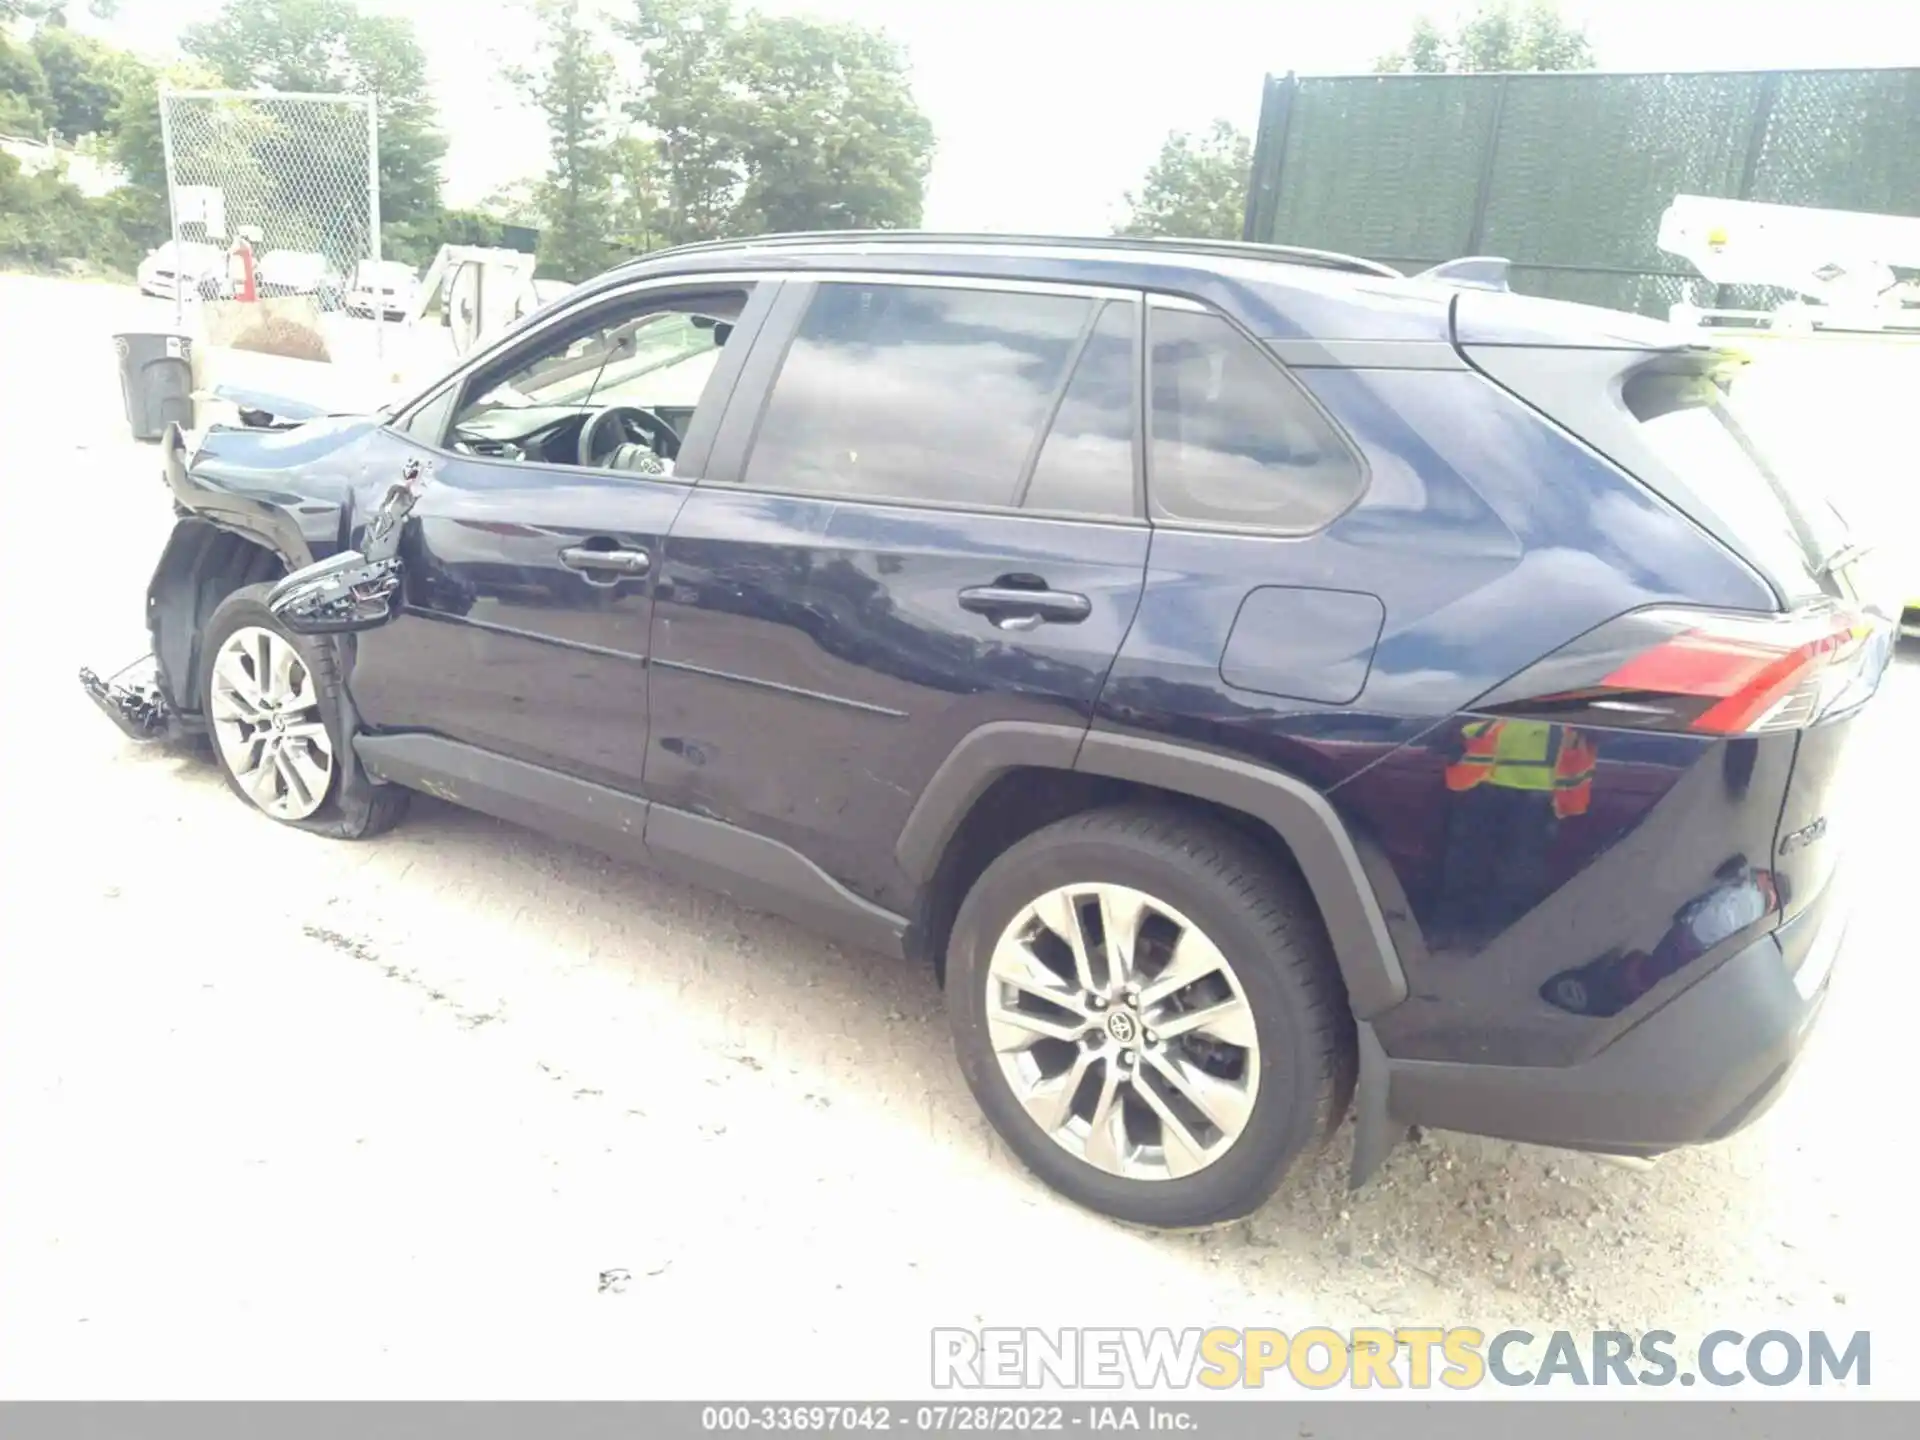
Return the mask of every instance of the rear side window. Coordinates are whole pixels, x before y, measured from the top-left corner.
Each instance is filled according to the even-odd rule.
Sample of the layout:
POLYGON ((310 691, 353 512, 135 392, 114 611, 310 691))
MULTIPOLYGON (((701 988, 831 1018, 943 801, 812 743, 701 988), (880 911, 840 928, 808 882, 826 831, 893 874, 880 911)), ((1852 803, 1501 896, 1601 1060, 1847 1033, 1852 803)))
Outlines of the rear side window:
POLYGON ((1154 517, 1300 533, 1317 529, 1344 511, 1364 488, 1364 471, 1341 437, 1268 353, 1219 316, 1156 306, 1150 314, 1151 436, 1149 486, 1154 517))
POLYGON ((1093 516, 1126 517, 1136 515, 1135 404, 1138 369, 1135 350, 1137 307, 1127 301, 1106 301, 1084 347, 1037 461, 1023 500, 1026 508, 1093 516))
POLYGON ((1010 506, 1095 302, 1072 296, 884 284, 822 283, 808 307, 772 388, 747 465, 745 483, 770 489, 975 505, 1010 506))

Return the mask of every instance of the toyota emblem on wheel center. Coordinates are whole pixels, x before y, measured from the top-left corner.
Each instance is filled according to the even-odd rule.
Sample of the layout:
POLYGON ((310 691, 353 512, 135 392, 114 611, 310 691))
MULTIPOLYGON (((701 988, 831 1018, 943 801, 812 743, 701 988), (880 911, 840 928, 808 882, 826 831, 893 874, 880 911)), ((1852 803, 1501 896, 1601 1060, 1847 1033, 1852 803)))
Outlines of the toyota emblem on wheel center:
POLYGON ((1132 1014, 1125 1011, 1115 1011, 1107 1018, 1107 1029, 1114 1041, 1122 1045, 1131 1045, 1137 1037, 1137 1024, 1132 1014))

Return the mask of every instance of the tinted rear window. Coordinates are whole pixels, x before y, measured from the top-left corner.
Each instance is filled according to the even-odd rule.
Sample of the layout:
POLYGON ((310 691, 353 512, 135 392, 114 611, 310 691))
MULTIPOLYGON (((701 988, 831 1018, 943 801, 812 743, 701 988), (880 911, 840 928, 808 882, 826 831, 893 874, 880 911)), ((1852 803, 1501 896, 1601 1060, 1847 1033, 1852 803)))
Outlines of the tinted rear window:
POLYGON ((1031 476, 1023 503, 1031 509, 1091 515, 1130 516, 1136 514, 1134 432, 1137 365, 1134 347, 1136 308, 1128 302, 1109 301, 1091 331, 1031 476))
POLYGON ((858 497, 998 506, 1009 505, 1091 313, 1091 300, 1072 296, 960 288, 821 282, 775 380, 748 464, 746 483, 766 488, 858 497))
MULTIPOLYGON (((1705 367, 1686 370, 1647 369, 1629 378, 1622 393, 1650 448, 1754 551, 1754 558, 1775 575, 1803 574, 1845 547, 1849 534, 1819 478, 1788 462, 1757 439, 1783 416, 1760 423, 1725 389, 1726 369, 1705 367)), ((1819 416, 1784 417, 1796 424, 1818 425, 1819 416)))

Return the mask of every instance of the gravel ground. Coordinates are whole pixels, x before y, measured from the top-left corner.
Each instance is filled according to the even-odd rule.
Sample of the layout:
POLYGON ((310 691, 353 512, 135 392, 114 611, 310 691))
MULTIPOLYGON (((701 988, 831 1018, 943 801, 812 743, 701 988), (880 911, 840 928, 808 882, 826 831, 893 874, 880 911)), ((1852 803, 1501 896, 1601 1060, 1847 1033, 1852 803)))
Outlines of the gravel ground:
POLYGON ((1823 1024, 1788 1096, 1741 1137, 1637 1173, 1576 1156, 1435 1133, 1401 1149, 1363 1193, 1344 1190, 1345 1134, 1250 1221, 1209 1235, 1152 1235, 1114 1226, 1053 1199, 990 1137, 953 1066, 931 977, 568 846, 424 799, 396 834, 357 846, 274 828, 231 798, 208 763, 129 745, 83 700, 73 671, 140 654, 142 593, 170 519, 154 451, 125 438, 108 335, 165 321, 171 311, 111 287, 0 276, 0 424, 15 501, 0 596, 6 607, 5 792, 11 802, 0 957, 0 1396, 840 1396, 923 1393, 932 1325, 1428 1325, 1670 1331, 1872 1329, 1875 1395, 1919 1395, 1911 1249, 1888 1243, 1909 1206, 1891 1139, 1905 1118, 1894 1071, 1917 994, 1910 939, 1902 940, 1900 847, 1919 781, 1892 747, 1920 714, 1920 665, 1901 663, 1872 721, 1882 763, 1847 864, 1861 904, 1823 1024))

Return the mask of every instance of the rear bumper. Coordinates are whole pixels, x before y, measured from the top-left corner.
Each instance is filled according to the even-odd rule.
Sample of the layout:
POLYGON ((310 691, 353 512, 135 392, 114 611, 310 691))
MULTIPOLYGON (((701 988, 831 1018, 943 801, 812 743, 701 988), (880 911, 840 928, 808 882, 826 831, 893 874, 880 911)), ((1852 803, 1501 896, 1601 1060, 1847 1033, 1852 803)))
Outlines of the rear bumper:
POLYGON ((1565 1067, 1507 1067, 1384 1058, 1387 1114, 1396 1125, 1417 1124, 1531 1143, 1631 1156, 1653 1156, 1678 1147, 1724 1139, 1753 1121, 1778 1098, 1824 1003, 1834 956, 1845 934, 1846 914, 1835 885, 1792 921, 1726 959, 1707 976, 1585 1061, 1565 1067))

